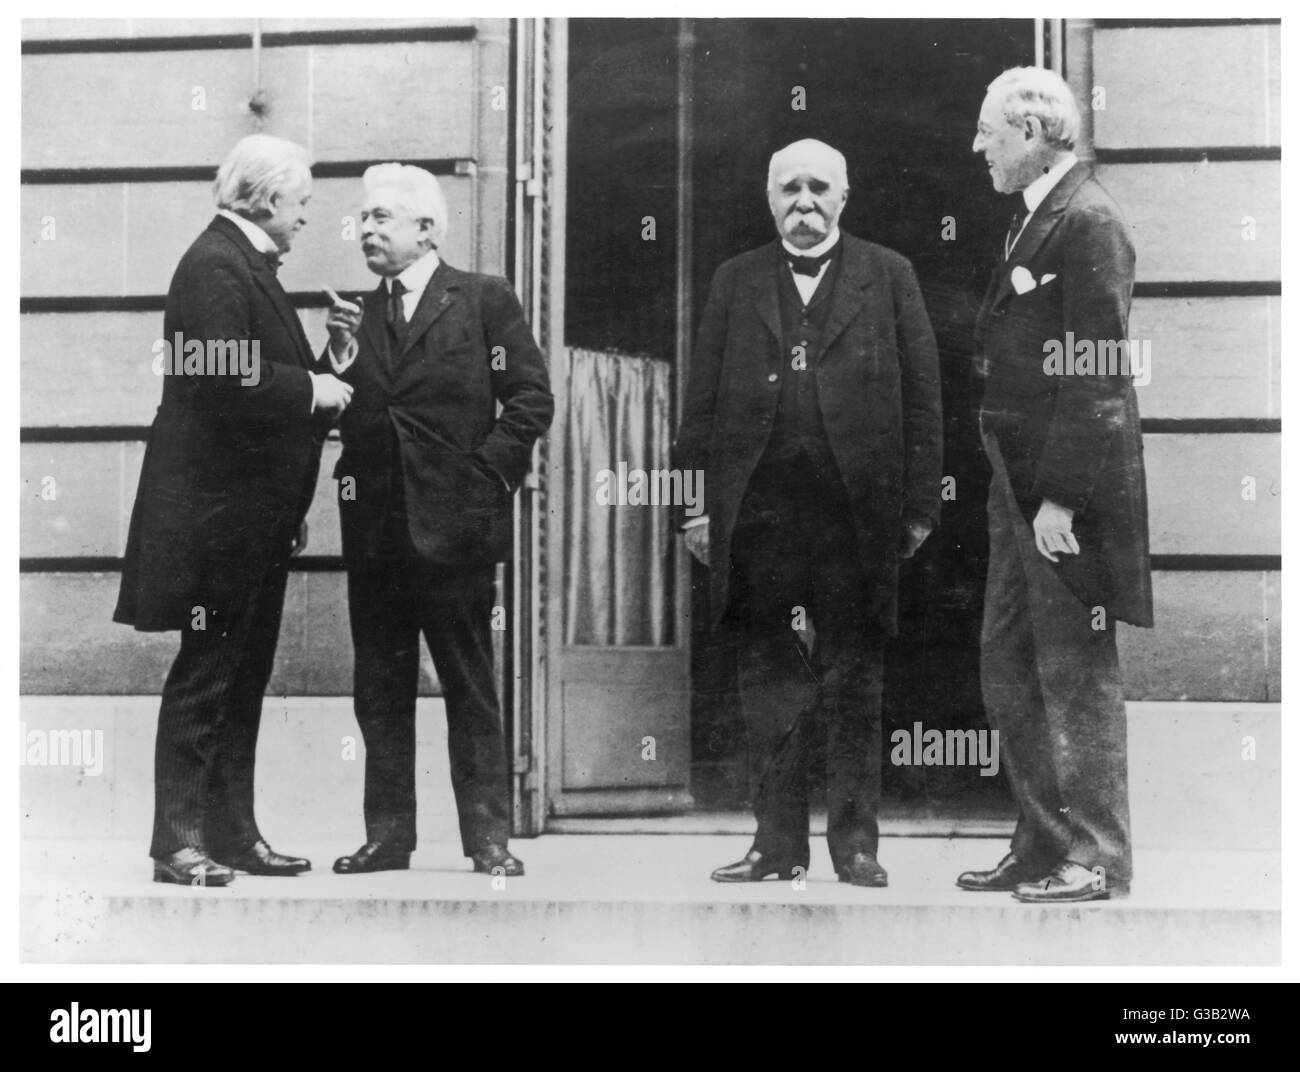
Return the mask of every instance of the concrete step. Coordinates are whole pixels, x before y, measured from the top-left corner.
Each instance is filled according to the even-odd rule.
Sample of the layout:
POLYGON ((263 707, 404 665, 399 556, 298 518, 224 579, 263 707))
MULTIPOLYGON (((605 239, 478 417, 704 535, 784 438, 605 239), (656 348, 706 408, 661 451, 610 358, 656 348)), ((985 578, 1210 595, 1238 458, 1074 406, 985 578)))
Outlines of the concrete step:
POLYGON ((28 839, 21 842, 20 955, 25 962, 97 963, 612 964, 1014 965, 1274 965, 1280 958, 1280 860, 1278 852, 1141 850, 1136 854, 1134 891, 1126 900, 1051 907, 1022 905, 1005 894, 967 894, 952 885, 959 871, 992 865, 1007 848, 1001 839, 883 838, 879 857, 891 875, 888 889, 860 889, 836 882, 822 841, 817 841, 807 881, 724 886, 708 881, 711 868, 738 858, 749 845, 746 838, 678 835, 564 836, 515 841, 512 847, 527 865, 527 876, 503 881, 471 873, 455 842, 424 842, 409 871, 342 877, 329 871, 334 857, 357 846, 343 837, 313 845, 286 841, 276 847, 312 857, 316 870, 294 879, 241 877, 229 888, 199 890, 153 883, 142 839, 28 839))

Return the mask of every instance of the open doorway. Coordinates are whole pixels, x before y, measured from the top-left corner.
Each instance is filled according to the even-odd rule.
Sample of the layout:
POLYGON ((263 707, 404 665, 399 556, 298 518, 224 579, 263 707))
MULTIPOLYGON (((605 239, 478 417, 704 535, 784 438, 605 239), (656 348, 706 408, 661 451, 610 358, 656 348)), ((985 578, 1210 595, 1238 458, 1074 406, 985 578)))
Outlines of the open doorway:
MULTIPOLYGON (((917 269, 941 351, 946 429, 945 470, 956 490, 937 533, 902 577, 900 634, 887 654, 885 709, 886 758, 890 731, 920 721, 928 728, 980 728, 984 723, 978 680, 978 640, 986 549, 984 506, 986 476, 971 418, 968 380, 971 328, 1001 229, 1000 206, 970 145, 983 88, 1001 69, 1034 61, 1033 20, 571 20, 569 26, 569 111, 565 341, 587 383, 571 383, 573 404, 602 374, 591 361, 645 359, 643 369, 622 362, 615 373, 631 383, 611 388, 607 369, 600 390, 666 398, 675 430, 681 376, 711 275, 724 260, 773 238, 763 189, 770 153, 797 138, 817 137, 839 148, 848 159, 851 191, 843 229, 900 251, 917 269)), ((554 814, 744 813, 749 804, 744 729, 734 689, 734 659, 728 639, 705 633, 707 577, 702 567, 682 562, 666 509, 623 537, 625 590, 602 593, 638 629, 656 601, 666 631, 625 631, 623 639, 681 654, 658 665, 657 713, 650 720, 616 706, 617 692, 586 692, 584 702, 610 709, 586 711, 572 721, 586 732, 551 736, 564 755, 550 758, 551 769, 581 770, 600 793, 555 781, 550 796, 554 814), (632 756, 647 736, 658 746, 653 769, 632 756), (593 766, 623 758, 593 780, 593 766)), ((1009 811, 1002 778, 981 778, 976 768, 894 767, 885 760, 885 816, 996 819, 1009 811)), ((578 554, 567 554, 568 587, 608 581, 578 554)), ((618 649, 617 637, 571 623, 567 639, 586 638, 587 652, 618 649)), ((579 464, 566 470, 568 480, 592 478, 579 464)), ((577 417, 611 423, 612 400, 603 413, 577 417)), ((640 457, 665 457, 657 440, 640 457)), ((591 615, 592 598, 573 604, 591 615)))

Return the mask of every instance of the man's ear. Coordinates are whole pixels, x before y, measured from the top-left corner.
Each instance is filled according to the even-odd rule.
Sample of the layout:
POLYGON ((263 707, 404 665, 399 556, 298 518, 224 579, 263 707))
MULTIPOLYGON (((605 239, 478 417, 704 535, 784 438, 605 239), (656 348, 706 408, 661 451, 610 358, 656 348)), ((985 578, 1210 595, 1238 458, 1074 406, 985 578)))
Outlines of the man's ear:
POLYGON ((1035 140, 1043 131, 1042 123, 1038 116, 1026 115, 1024 118, 1024 135, 1027 142, 1035 140))

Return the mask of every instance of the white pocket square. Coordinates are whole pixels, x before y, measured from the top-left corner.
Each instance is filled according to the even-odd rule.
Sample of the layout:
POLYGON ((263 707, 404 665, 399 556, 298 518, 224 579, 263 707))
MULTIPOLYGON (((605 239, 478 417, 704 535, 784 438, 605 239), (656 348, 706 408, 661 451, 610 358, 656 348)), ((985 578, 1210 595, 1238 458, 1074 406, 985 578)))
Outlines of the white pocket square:
POLYGON ((1037 284, 1029 270, 1023 266, 1016 266, 1011 273, 1010 280, 1013 288, 1018 295, 1022 295, 1036 288, 1037 284))
POLYGON ((1039 286, 1044 286, 1054 280, 1058 276, 1054 273, 1045 273, 1039 281, 1039 286))

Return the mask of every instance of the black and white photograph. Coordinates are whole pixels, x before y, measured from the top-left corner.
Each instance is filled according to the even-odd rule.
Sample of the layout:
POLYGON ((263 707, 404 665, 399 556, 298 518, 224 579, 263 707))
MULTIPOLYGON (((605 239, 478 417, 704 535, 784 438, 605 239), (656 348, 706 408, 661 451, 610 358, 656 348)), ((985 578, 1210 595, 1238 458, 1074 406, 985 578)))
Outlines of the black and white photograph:
MULTIPOLYGON (((18 516, 16 962, 73 976, 97 966, 379 966, 968 969, 1283 969, 1281 19, 1069 17, 989 6, 933 13, 778 8, 480 16, 461 13, 23 17, 20 23, 18 516)), ((1252 1026, 1187 1022, 1172 1031, 1248 1033, 1252 1026)))

